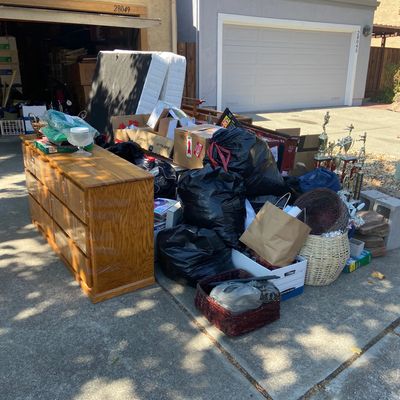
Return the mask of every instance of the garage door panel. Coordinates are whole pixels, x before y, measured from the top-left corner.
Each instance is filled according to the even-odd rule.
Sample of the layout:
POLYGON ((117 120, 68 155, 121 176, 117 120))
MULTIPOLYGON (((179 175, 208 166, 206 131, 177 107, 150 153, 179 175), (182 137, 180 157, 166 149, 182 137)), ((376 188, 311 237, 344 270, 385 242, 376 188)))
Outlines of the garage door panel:
POLYGON ((351 37, 351 33, 339 33, 277 29, 230 25, 226 25, 223 32, 222 61, 222 106, 230 106, 235 111, 251 111, 300 107, 306 107, 340 105, 344 105, 351 37))

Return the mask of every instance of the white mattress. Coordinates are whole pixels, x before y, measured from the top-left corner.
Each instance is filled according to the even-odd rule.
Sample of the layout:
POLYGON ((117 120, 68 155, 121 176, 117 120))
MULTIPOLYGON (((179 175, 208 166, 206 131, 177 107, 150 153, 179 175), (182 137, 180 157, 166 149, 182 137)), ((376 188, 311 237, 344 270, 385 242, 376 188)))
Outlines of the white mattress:
POLYGON ((135 114, 147 114, 152 112, 158 100, 160 100, 179 108, 181 107, 182 98, 185 81, 186 67, 186 58, 171 52, 134 51, 126 50, 113 50, 116 52, 123 52, 139 54, 153 54, 153 60, 151 64, 137 109, 135 114), (160 92, 159 87, 161 79, 163 80, 160 92), (165 66, 165 62, 168 69, 164 72, 165 66), (157 99, 154 98, 158 95, 157 99))
POLYGON ((168 69, 163 86, 161 92, 159 99, 174 106, 180 108, 181 106, 183 92, 185 80, 186 68, 186 58, 175 54, 170 52, 162 52, 158 54, 168 62, 168 69))
POLYGON ((152 59, 145 81, 137 108, 133 113, 138 114, 150 114, 155 107, 159 99, 168 70, 168 61, 164 58, 160 56, 160 52, 130 51, 131 50, 115 50, 113 52, 135 54, 152 54, 152 59))
POLYGON ((168 70, 168 64, 166 60, 161 57, 157 54, 153 54, 152 59, 141 95, 136 112, 136 114, 148 114, 152 112, 156 105, 158 100, 159 100, 164 81, 168 70))

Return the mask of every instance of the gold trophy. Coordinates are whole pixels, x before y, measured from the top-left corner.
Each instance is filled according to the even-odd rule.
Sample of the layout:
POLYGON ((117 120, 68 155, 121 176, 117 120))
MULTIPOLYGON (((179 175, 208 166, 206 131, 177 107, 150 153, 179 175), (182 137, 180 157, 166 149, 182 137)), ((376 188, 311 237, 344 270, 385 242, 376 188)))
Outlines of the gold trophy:
POLYGON ((314 157, 315 160, 320 162, 325 161, 329 161, 332 159, 331 155, 327 154, 326 154, 329 149, 330 151, 330 146, 328 149, 328 136, 326 132, 326 127, 329 123, 330 117, 329 111, 327 111, 324 117, 324 122, 322 126, 323 130, 323 131, 319 136, 319 147, 318 152, 314 157))

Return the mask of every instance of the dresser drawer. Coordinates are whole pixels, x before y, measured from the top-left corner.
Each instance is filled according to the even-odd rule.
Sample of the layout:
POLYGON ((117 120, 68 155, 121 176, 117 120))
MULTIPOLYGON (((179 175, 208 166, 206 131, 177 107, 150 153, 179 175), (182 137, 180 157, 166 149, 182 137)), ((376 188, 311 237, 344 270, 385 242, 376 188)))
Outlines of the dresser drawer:
POLYGON ((82 281, 89 287, 93 287, 93 282, 90 261, 78 248, 73 242, 58 225, 54 222, 54 230, 55 242, 58 249, 62 255, 82 281))
POLYGON ((75 184, 69 179, 63 175, 63 183, 64 193, 63 202, 68 205, 68 208, 84 222, 87 220, 85 204, 85 195, 84 191, 75 184))
POLYGON ((36 155, 31 147, 25 143, 23 147, 24 164, 25 168, 29 170, 32 174, 36 175, 35 166, 35 159, 36 155))
POLYGON ((86 233, 87 227, 66 207, 55 197, 51 195, 51 203, 52 215, 54 219, 57 223, 67 234, 84 253, 87 254, 86 245, 86 233))
POLYGON ((54 243, 54 237, 53 222, 51 218, 47 213, 30 194, 28 197, 31 214, 32 220, 39 225, 42 230, 49 239, 51 243, 54 243))
POLYGON ((43 208, 51 215, 50 193, 46 186, 45 186, 38 180, 26 169, 26 182, 28 191, 43 208))

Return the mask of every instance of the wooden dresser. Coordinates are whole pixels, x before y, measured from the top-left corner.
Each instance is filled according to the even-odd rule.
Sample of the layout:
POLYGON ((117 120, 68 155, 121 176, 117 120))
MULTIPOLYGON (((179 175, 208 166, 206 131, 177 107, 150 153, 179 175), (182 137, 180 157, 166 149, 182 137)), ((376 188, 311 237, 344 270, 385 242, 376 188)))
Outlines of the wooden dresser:
POLYGON ((94 303, 153 284, 154 280, 153 196, 153 178, 151 174, 99 147, 95 146, 91 157, 80 157, 73 154, 55 154, 47 155, 35 148, 32 136, 22 137, 26 179, 32 220, 45 236, 50 244, 69 268, 84 291, 94 303))

